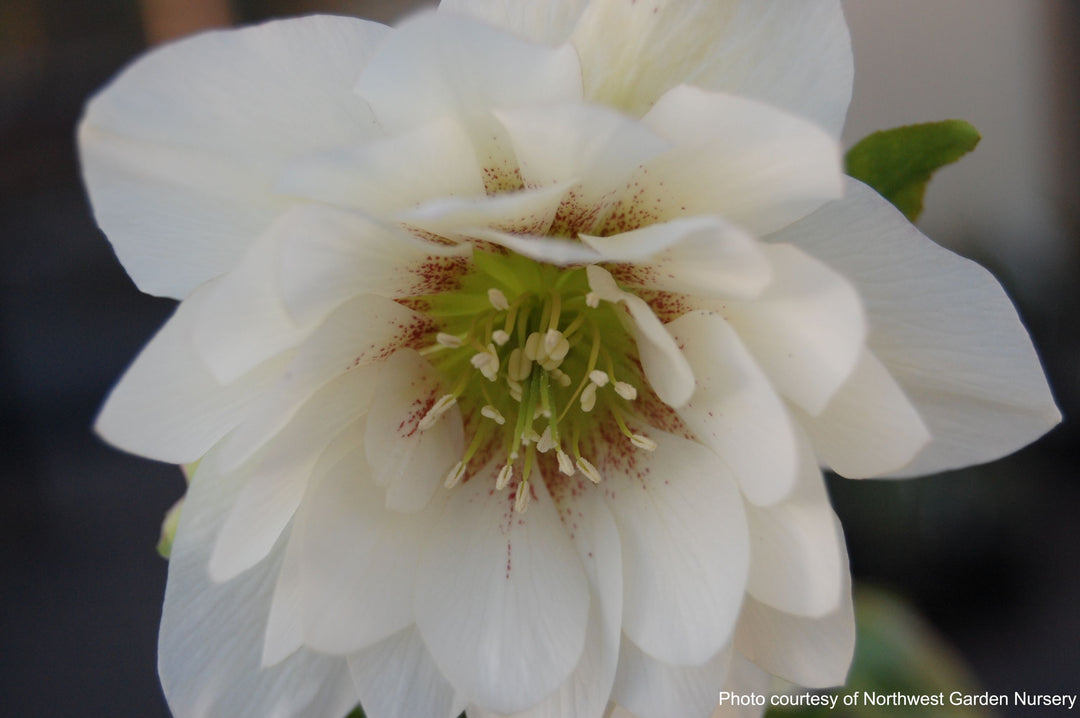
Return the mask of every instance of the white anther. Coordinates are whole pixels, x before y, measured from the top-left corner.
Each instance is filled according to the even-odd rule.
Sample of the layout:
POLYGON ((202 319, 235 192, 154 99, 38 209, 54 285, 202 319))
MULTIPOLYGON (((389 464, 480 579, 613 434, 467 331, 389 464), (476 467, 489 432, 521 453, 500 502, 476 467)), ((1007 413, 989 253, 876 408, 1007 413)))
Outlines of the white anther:
POLYGON ((510 335, 506 331, 499 329, 501 330, 495 330, 492 334, 492 338, 495 344, 499 346, 503 346, 510 340, 510 335))
POLYGON ((531 427, 527 427, 522 433, 522 442, 525 444, 540 442, 541 436, 531 427))
POLYGON ((540 453, 546 453, 557 446, 552 438, 552 431, 550 426, 548 426, 538 440, 536 448, 540 453))
POLYGON ((513 474, 513 468, 511 463, 506 463, 499 471, 496 482, 495 490, 503 490, 511 481, 513 474))
POLYGON ((480 371, 482 375, 490 381, 495 381, 497 378, 500 364, 499 357, 493 345, 489 343, 485 351, 474 355, 470 360, 471 365, 480 371))
POLYGON ((507 382, 510 391, 509 392, 512 399, 518 402, 521 402, 523 394, 523 386, 518 382, 508 377, 507 382))
POLYGON ((589 412, 595 407, 596 401, 596 395, 597 385, 590 382, 583 391, 580 397, 580 403, 582 411, 589 412))
POLYGON ((552 371, 558 367, 569 351, 570 347, 569 342, 562 333, 557 330, 548 330, 544 337, 542 349, 543 356, 536 358, 545 370, 552 371))
POLYGON ((419 422, 417 427, 421 432, 431 428, 446 411, 456 404, 456 397, 451 394, 446 394, 439 398, 433 405, 419 422))
POLYGON ((500 426, 506 423, 505 417, 494 407, 490 405, 486 405, 481 408, 481 415, 486 418, 490 419, 500 426))
POLYGON ((563 387, 569 387, 572 383, 571 377, 559 369, 553 369, 550 375, 563 387))
POLYGON ((458 484, 465 473, 466 467, 465 462, 459 461, 447 474, 444 481, 444 487, 450 489, 458 484))
POLYGON ((637 397, 637 389, 626 382, 618 381, 614 385, 614 390, 619 396, 628 401, 634 401, 637 397))
POLYGON ((540 333, 534 332, 527 337, 524 349, 524 356, 530 360, 537 361, 542 348, 542 339, 540 333))
POLYGON ((504 293, 497 288, 492 287, 488 291, 488 295, 489 301, 494 308, 499 311, 504 311, 509 309, 509 303, 504 293))
POLYGON ((439 332, 436 336, 436 342, 440 345, 450 348, 456 348, 462 346, 462 340, 457 336, 451 334, 439 332))
POLYGON ((509 355, 507 367, 508 379, 512 381, 519 382, 523 381, 531 374, 532 361, 525 354, 521 348, 515 348, 509 355))
POLYGON ((583 457, 578 457, 576 464, 577 468, 591 481, 595 484, 599 484, 602 480, 602 477, 594 465, 583 457))
POLYGON ((599 387, 603 387, 607 385, 609 381, 609 377, 607 373, 601 370, 594 370, 589 373, 590 381, 599 387))
POLYGON ((637 447, 647 451, 654 451, 657 447, 656 442, 645 436, 638 434, 634 434, 629 438, 632 444, 637 447))
POLYGON ((528 481, 523 481, 518 484, 516 491, 514 508, 517 513, 521 514, 525 513, 528 507, 531 496, 528 481))
POLYGON ((576 472, 574 465, 568 454, 560 448, 556 448, 556 455, 560 472, 568 476, 573 476, 576 472))
POLYGON ((586 294, 585 299, 586 305, 591 308, 595 308, 599 307, 600 299, 599 295, 595 292, 590 291, 586 294))

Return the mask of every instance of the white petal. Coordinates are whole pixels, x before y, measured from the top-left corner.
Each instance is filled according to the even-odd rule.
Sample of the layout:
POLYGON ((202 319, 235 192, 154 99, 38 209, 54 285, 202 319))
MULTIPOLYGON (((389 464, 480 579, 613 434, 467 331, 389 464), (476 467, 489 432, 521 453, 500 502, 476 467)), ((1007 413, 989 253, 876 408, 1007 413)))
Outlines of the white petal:
POLYGON ((555 48, 536 45, 477 20, 452 13, 431 13, 418 15, 398 26, 361 75, 356 89, 369 103, 382 126, 402 130, 444 115, 453 115, 465 121, 475 145, 480 166, 502 177, 516 175, 516 166, 498 125, 489 112, 495 108, 581 99, 581 76, 576 54, 570 46, 555 48))
POLYGON ((748 594, 769 605, 792 614, 820 617, 836 608, 846 581, 845 549, 838 519, 834 515, 814 453, 806 437, 798 435, 799 467, 797 483, 791 494, 782 501, 767 507, 746 505, 751 541, 751 563, 747 588, 748 594))
POLYGON ((854 652, 855 642, 855 623, 851 594, 850 579, 845 551, 842 556, 840 600, 837 607, 822 617, 814 618, 792 615, 767 605, 750 596, 746 598, 736 631, 736 646, 739 652, 770 673, 796 684, 813 688, 824 688, 845 683, 854 652))
POLYGON ((677 408, 685 404, 694 392, 695 379, 689 364, 673 338, 645 301, 636 295, 620 290, 608 270, 591 264, 586 269, 590 287, 602 300, 614 303, 624 303, 633 321, 633 327, 639 354, 647 380, 660 399, 670 406, 677 408))
POLYGON ((333 312, 306 340, 295 353, 284 374, 266 390, 252 406, 246 420, 224 439, 218 457, 223 469, 231 470, 247 460, 289 422, 303 403, 331 380, 349 372, 363 373, 372 387, 376 385, 380 362, 399 348, 432 330, 430 320, 394 301, 373 295, 363 295, 344 304, 333 312))
POLYGON ((686 214, 718 214, 757 235, 773 232, 843 194, 843 175, 840 146, 833 137, 809 121, 746 98, 709 92, 689 86, 679 86, 666 93, 642 120, 645 125, 678 144, 674 149, 648 162, 628 188, 626 198, 616 211, 619 223, 631 228, 686 214))
POLYGON ((465 707, 433 662, 416 628, 410 627, 349 659, 349 666, 359 691, 364 711, 369 718, 457 718, 465 707))
POLYGON ((581 236, 582 242, 598 252, 604 262, 632 263, 633 267, 616 271, 627 283, 651 289, 703 296, 723 296, 752 297, 760 293, 771 279, 771 267, 752 235, 718 217, 695 216, 652 225, 628 232, 604 237, 581 236))
POLYGON ((359 210, 381 217, 435 198, 453 196, 471 197, 484 194, 484 184, 471 140, 460 123, 451 117, 441 117, 412 130, 384 139, 363 144, 337 147, 315 155, 302 158, 288 167, 278 181, 277 188, 283 193, 359 210))
POLYGON ((663 662, 682 665, 699 665, 714 656, 731 636, 746 584, 750 548, 742 500, 732 478, 714 453, 698 443, 657 431, 646 432, 658 445, 654 452, 637 451, 628 445, 615 446, 594 461, 604 479, 607 497, 623 538, 623 560, 625 584, 623 630, 642 649, 663 662))
POLYGON ((215 380, 198 356, 191 337, 193 325, 205 296, 213 287, 208 284, 179 305, 174 315, 142 351, 110 394, 95 423, 95 429, 104 439, 126 451, 172 463, 189 463, 197 460, 246 416, 252 404, 281 373, 287 363, 287 356, 268 362, 235 382, 224 386, 215 380))
POLYGON ((435 524, 419 569, 416 602, 417 624, 440 670, 468 700, 496 713, 514 713, 536 704, 562 684, 573 671, 583 653, 589 602, 588 582, 581 563, 542 481, 530 482, 534 495, 526 514, 514 512, 514 490, 494 492, 496 474, 501 462, 495 461, 451 492, 442 518, 435 524))
POLYGON ((345 661, 299 650, 272 668, 262 668, 260 655, 276 576, 281 566, 285 543, 280 541, 265 561, 236 579, 220 584, 210 582, 206 569, 210 550, 226 514, 241 487, 237 474, 215 474, 210 456, 200 466, 189 487, 169 564, 169 574, 159 639, 159 669, 163 688, 174 716, 218 715, 245 718, 285 718, 298 715, 344 715, 358 701, 345 661))
POLYGON ((287 161, 320 147, 360 143, 375 130, 370 110, 350 90, 386 27, 350 18, 322 16, 275 22, 240 30, 208 32, 160 48, 129 67, 89 103, 79 131, 82 168, 97 219, 140 290, 181 298, 201 283, 230 269, 250 242, 287 204, 271 191, 270 180, 287 161))
POLYGON ((758 504, 772 504, 790 493, 798 475, 798 447, 792 422, 785 405, 735 333, 720 316, 701 312, 689 312, 667 325, 691 367, 697 382, 695 393, 687 404, 678 410, 679 415, 698 439, 713 450, 732 471, 747 499, 758 504))
POLYGON ((342 437, 338 436, 365 413, 373 389, 367 376, 348 374, 326 386, 304 405, 290 423, 258 454, 237 471, 251 476, 238 498, 215 545, 209 568, 213 580, 224 581, 252 566, 266 555, 294 514, 316 465, 331 442, 349 443, 358 431, 354 427, 342 437))
POLYGON ((916 410, 884 366, 868 349, 863 355, 852 374, 818 417, 810 417, 795 409, 819 456, 831 469, 848 478, 860 478, 888 473, 908 464, 931 439, 931 434, 916 410))
POLYGON ((945 470, 999 458, 1036 439, 1061 420, 1034 349, 1010 301, 997 282, 985 269, 936 245, 911 226, 893 207, 866 186, 850 181, 847 200, 830 204, 777 238, 795 242, 838 269, 855 283, 864 299, 870 319, 869 346, 896 379, 929 428, 934 440, 914 461, 898 473, 905 476, 945 470))
POLYGON ((300 549, 303 542, 297 538, 303 531, 303 516, 299 513, 293 520, 292 529, 287 537, 283 539, 287 545, 273 590, 264 638, 261 664, 264 668, 276 665, 303 647, 303 612, 300 577, 300 549))
POLYGON ((447 393, 435 368, 413 350, 404 349, 393 354, 383 365, 372 403, 365 436, 368 463, 375 483, 387 487, 386 506, 395 511, 417 511, 423 508, 442 482, 450 468, 462 457, 464 450, 464 435, 460 411, 455 406, 444 413, 432 427, 422 431, 418 425, 433 405, 447 393))
POLYGON ((820 413, 851 374, 862 354, 866 332, 866 323, 859 295, 847 280, 825 265, 790 245, 775 245, 765 248, 773 269, 773 282, 758 298, 748 301, 727 301, 720 310, 769 377, 779 392, 812 415, 820 413))
POLYGON ((848 32, 838 0, 808 0, 794 4, 786 0, 659 0, 633 3, 591 2, 572 36, 581 56, 586 96, 641 115, 668 89, 683 83, 755 97, 823 123, 839 137, 851 93, 853 65, 848 32))
POLYGON ((282 237, 279 267, 283 299, 289 312, 302 324, 324 316, 333 308, 358 295, 368 293, 395 298, 443 290, 462 268, 462 256, 470 251, 468 246, 453 247, 420 240, 401 230, 382 224, 362 215, 321 206, 306 206, 294 209, 277 225, 282 237))
POLYGON ((707 718, 716 707, 718 693, 723 683, 731 655, 730 646, 725 646, 713 657, 702 664, 688 667, 668 664, 656 659, 640 649, 625 636, 620 651, 619 672, 612 698, 639 718, 707 718))
POLYGON ((563 266, 583 264, 600 260, 597 252, 575 240, 566 240, 555 237, 550 237, 516 234, 491 230, 477 230, 472 233, 477 238, 493 243, 540 262, 563 266))
POLYGON ((569 185, 557 185, 549 187, 503 193, 467 199, 448 198, 431 201, 414 210, 400 213, 395 217, 407 226, 420 229, 445 237, 465 241, 476 237, 478 231, 494 229, 501 232, 534 235, 543 235, 548 232, 569 185))
POLYGON ((537 42, 555 44, 563 42, 569 35, 588 0, 442 0, 439 6, 440 11, 450 11, 473 16, 537 42))
POLYGON ((416 567, 427 526, 416 517, 403 515, 385 508, 381 491, 371 479, 362 441, 353 441, 354 449, 319 480, 305 498, 302 510, 304 521, 300 552, 300 591, 302 598, 304 643, 322 653, 348 654, 370 646, 411 625, 413 621, 412 600, 416 567))

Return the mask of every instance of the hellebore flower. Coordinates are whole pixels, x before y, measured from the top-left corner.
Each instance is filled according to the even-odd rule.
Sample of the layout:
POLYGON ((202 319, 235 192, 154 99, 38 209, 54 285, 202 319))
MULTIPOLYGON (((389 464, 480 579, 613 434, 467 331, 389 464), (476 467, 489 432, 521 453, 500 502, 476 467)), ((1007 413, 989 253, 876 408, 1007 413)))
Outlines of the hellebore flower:
POLYGON ((1036 439, 1059 419, 1028 336, 998 284, 981 268, 931 243, 873 191, 843 176, 838 139, 850 93, 853 66, 839 1, 457 0, 391 28, 343 17, 311 17, 200 35, 149 53, 90 101, 79 132, 84 174, 97 219, 139 289, 182 302, 111 393, 97 430, 117 447, 166 462, 198 463, 175 536, 160 636, 160 675, 176 716, 341 716, 361 701, 370 718, 516 715, 598 718, 617 708, 642 718, 710 715, 719 689, 756 687, 774 675, 808 687, 842 683, 850 661, 853 631, 845 549, 822 483, 820 465, 849 477, 914 475, 994 459, 1036 439))

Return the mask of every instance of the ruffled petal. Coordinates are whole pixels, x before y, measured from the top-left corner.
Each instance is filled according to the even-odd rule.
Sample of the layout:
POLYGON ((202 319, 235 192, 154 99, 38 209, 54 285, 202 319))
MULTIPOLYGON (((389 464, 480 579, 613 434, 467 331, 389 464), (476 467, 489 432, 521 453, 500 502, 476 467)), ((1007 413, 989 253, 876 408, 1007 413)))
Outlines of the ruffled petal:
POLYGON ((698 311, 685 314, 667 325, 690 365, 696 379, 695 393, 687 404, 678 410, 679 415, 699 441, 712 449, 732 471, 743 493, 752 503, 768 505, 777 502, 791 491, 799 472, 798 446, 792 422, 785 405, 735 333, 720 316, 698 311))
POLYGON ((853 180, 848 183, 847 199, 831 204, 776 237, 778 241, 792 241, 845 274, 859 289, 870 319, 869 345, 915 406, 933 436, 931 443, 896 475, 909 476, 956 468, 999 458, 1038 438, 1061 420, 1032 344, 1012 305, 997 281, 985 269, 932 243, 871 189, 853 180))
POLYGON ((227 519, 214 547, 209 566, 211 577, 217 581, 227 580, 262 560, 292 517, 319 462, 330 442, 350 443, 358 433, 358 427, 352 426, 366 411, 374 389, 366 376, 354 372, 332 382, 314 396, 264 450, 237 471, 251 477, 246 483, 227 519))
POLYGON ((839 0, 809 0, 794 4, 784 0, 655 0, 651 2, 616 3, 593 0, 582 16, 571 38, 580 53, 586 97, 641 116, 666 90, 683 83, 753 97, 815 120, 839 137, 851 95, 853 67, 850 39, 839 0))
POLYGON ((588 0, 441 0, 439 7, 440 11, 450 11, 469 15, 537 42, 552 44, 559 44, 569 36, 588 0))
MULTIPOLYGON (((406 226, 426 231, 441 237, 467 242, 488 231, 493 231, 498 234, 507 234, 540 236, 549 231, 570 185, 562 184, 554 186, 488 195, 472 198, 444 198, 425 203, 416 209, 400 213, 396 217, 406 226)), ((488 241, 501 242, 496 235, 488 241)), ((546 236, 541 241, 551 241, 546 236)))
POLYGON ((668 664, 656 659, 636 646, 630 639, 624 637, 621 647, 619 662, 619 671, 612 699, 633 713, 636 718, 669 718, 674 715, 683 718, 707 718, 716 707, 718 693, 724 681, 731 655, 730 646, 725 646, 713 657, 702 664, 688 667, 668 664))
POLYGON ((287 717, 301 715, 344 715, 358 700, 345 660, 299 650, 269 669, 262 666, 261 653, 274 583, 282 564, 285 542, 280 540, 267 558, 252 569, 227 583, 211 583, 206 570, 210 550, 229 509, 241 488, 240 474, 215 474, 211 456, 199 468, 189 487, 171 555, 159 641, 159 670, 164 691, 174 716, 228 715, 243 718, 287 717))
POLYGON ((772 274, 770 264, 752 235, 718 217, 694 216, 652 225, 628 232, 602 237, 581 235, 582 242, 599 253, 603 262, 630 263, 631 267, 617 267, 612 270, 623 283, 655 290, 710 297, 732 297, 751 298, 758 295, 770 281, 772 274))
POLYGON ((305 497, 302 509, 304 520, 294 541, 300 541, 300 589, 305 644, 323 653, 346 655, 370 646, 413 624, 412 599, 418 558, 426 531, 426 524, 417 517, 386 510, 380 488, 372 481, 362 441, 353 441, 354 449, 320 478, 305 497))
POLYGON ((699 665, 715 655, 732 634, 746 584, 750 550, 746 521, 739 491, 721 461, 711 451, 696 442, 653 430, 642 431, 658 444, 652 453, 628 445, 611 446, 594 460, 604 480, 605 493, 623 538, 623 563, 625 584, 623 630, 640 648, 662 662, 680 665, 699 665))
POLYGON ((411 626, 369 649, 349 658, 351 673, 359 691, 364 713, 370 718, 457 718, 465 706, 439 671, 427 650, 417 629, 411 626))
POLYGON ((806 437, 800 434, 797 438, 799 461, 798 479, 792 493, 781 502, 765 507, 746 505, 751 540, 751 562, 747 590, 749 595, 768 605, 791 614, 817 617, 832 611, 840 601, 846 577, 845 549, 838 519, 834 515, 814 453, 806 437))
POLYGON ((535 705, 559 687, 572 674, 583 653, 590 600, 588 581, 580 561, 542 481, 531 481, 532 499, 525 514, 514 512, 514 488, 499 493, 493 489, 500 463, 495 461, 450 492, 445 512, 433 528, 419 568, 416 607, 417 626, 441 671, 470 702, 497 713, 513 713, 535 705))
POLYGON ((910 462, 931 439, 930 432, 915 408, 881 362, 867 349, 852 374, 818 417, 810 417, 795 409, 819 457, 834 471, 848 478, 876 476, 897 470, 910 462))
POLYGON ((866 323, 860 298, 854 287, 842 276, 805 253, 789 245, 775 245, 765 248, 773 269, 773 281, 759 297, 751 301, 731 300, 716 308, 726 318, 780 393, 813 416, 820 413, 852 373, 862 355, 866 334, 866 323))
POLYGON ((840 601, 835 608, 824 616, 814 618, 793 615, 767 605, 750 596, 746 598, 735 636, 735 643, 738 651, 766 671, 796 684, 812 688, 823 688, 845 684, 854 653, 856 632, 847 559, 845 551, 842 556, 840 601))
POLYGON ((744 97, 716 93, 681 85, 667 92, 642 120, 643 124, 677 144, 674 149, 647 162, 635 175, 605 234, 689 214, 718 214, 759 236, 773 232, 843 195, 843 176, 840 146, 836 140, 812 122, 744 97))
POLYGON ((158 49, 127 68, 90 102, 78 131, 82 168, 97 220, 110 239, 122 263, 143 292, 182 298, 203 282, 232 268, 247 246, 289 203, 273 192, 270 181, 288 161, 322 147, 362 143, 377 132, 369 108, 350 90, 387 28, 352 18, 322 16, 274 22, 239 30, 207 32, 158 49))
POLYGON ((142 351, 111 392, 95 422, 95 429, 106 441, 126 451, 171 463, 190 463, 198 460, 218 441, 243 420, 259 397, 281 374, 288 362, 287 355, 274 359, 228 385, 219 383, 201 361, 192 339, 193 328, 207 294, 214 287, 210 283, 178 306, 173 316, 142 351))
POLYGON ((377 485, 386 487, 386 507, 394 511, 414 512, 423 508, 442 482, 450 468, 460 459, 464 451, 464 434, 460 410, 454 405, 437 417, 431 426, 424 428, 423 424, 430 410, 447 394, 434 367, 414 350, 404 349, 395 353, 384 363, 373 398, 365 437, 366 453, 373 480, 377 485))
POLYGON ((603 301, 624 304, 632 321, 635 339, 645 375, 650 385, 660 399, 670 406, 677 408, 683 406, 690 398, 695 388, 695 378, 689 364, 671 335, 646 302, 636 295, 620 290, 608 270, 591 264, 586 268, 590 289, 603 301))

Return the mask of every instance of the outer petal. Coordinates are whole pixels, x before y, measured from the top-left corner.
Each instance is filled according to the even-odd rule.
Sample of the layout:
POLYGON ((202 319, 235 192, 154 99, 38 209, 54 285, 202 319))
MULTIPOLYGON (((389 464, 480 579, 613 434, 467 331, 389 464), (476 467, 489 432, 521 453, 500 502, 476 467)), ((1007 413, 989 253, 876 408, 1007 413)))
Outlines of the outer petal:
POLYGON ((172 463, 189 463, 197 460, 242 420, 258 397, 280 375, 287 363, 287 355, 264 364, 237 381, 224 386, 215 380, 198 355, 191 337, 194 324, 207 294, 214 286, 209 284, 179 305, 174 315, 142 351, 110 394, 95 423, 95 429, 107 441, 132 453, 172 463))
POLYGON ((440 11, 451 11, 473 16, 537 42, 552 44, 559 44, 569 36, 588 0, 442 0, 439 6, 440 11))
POLYGON ((124 266, 142 291, 176 297, 186 296, 195 286, 230 269, 252 239, 288 204, 272 192, 270 181, 289 160, 321 147, 360 143, 375 132, 371 111, 350 89, 387 28, 373 23, 341 17, 312 17, 275 22, 242 30, 208 32, 159 49, 129 67, 91 101, 78 131, 83 171, 99 225, 105 230, 124 266))
POLYGON ((606 455, 596 457, 608 500, 622 536, 625 590, 623 630, 641 649, 661 661, 681 665, 699 665, 714 656, 731 636, 746 584, 750 549, 741 496, 723 465, 711 451, 696 442, 650 429, 644 432, 658 444, 652 453, 613 445, 606 455))
POLYGON ((696 390, 690 401, 679 410, 679 415, 698 439, 713 450, 732 471, 743 493, 755 504, 774 504, 790 492, 799 473, 798 444, 793 425, 785 405, 735 333, 720 316, 690 311, 667 325, 691 366, 696 380, 696 390))
POLYGON ((542 481, 532 482, 533 498, 526 514, 514 512, 514 490, 494 491, 498 462, 493 462, 450 493, 445 512, 433 528, 419 568, 416 607, 417 626, 441 671, 468 700, 496 713, 512 713, 533 706, 555 690, 571 675, 583 652, 590 599, 586 575, 542 481))
POLYGON ((684 214, 719 214, 759 235, 775 231, 843 194, 842 154, 838 142, 814 123, 745 97, 709 92, 690 86, 679 86, 667 92, 642 120, 645 125, 678 144, 675 149, 648 162, 634 182, 617 214, 618 221, 640 226, 654 207, 661 220, 684 214))
POLYGON ((364 713, 371 718, 398 718, 403 715, 412 718, 455 718, 462 712, 464 705, 436 666, 415 627, 410 627, 349 659, 350 670, 359 690, 364 713))
POLYGON ((685 404, 694 392, 695 380, 689 364, 671 335, 645 302, 635 295, 622 291, 608 272, 599 266, 591 265, 586 268, 590 287, 603 301, 625 304, 633 323, 634 334, 645 375, 658 397, 668 405, 677 408, 685 404))
POLYGON ((863 351, 866 334, 866 324, 859 295, 845 278, 793 246, 776 245, 767 249, 773 268, 773 282, 759 297, 751 301, 729 301, 717 308, 736 330, 779 392, 812 415, 820 413, 855 369, 863 351))
POLYGON ((707 718, 716 707, 718 693, 724 681, 731 655, 730 646, 725 646, 712 658, 701 665, 689 667, 670 665, 657 660, 636 646, 630 639, 623 638, 619 661, 619 673, 612 697, 618 704, 628 709, 638 718, 707 718))
POLYGON ((1031 342, 1009 299, 994 278, 981 267, 946 250, 928 240, 883 199, 861 183, 849 181, 847 199, 831 204, 776 237, 777 241, 792 241, 845 274, 858 288, 870 318, 869 345, 916 406, 934 439, 899 475, 917 475, 993 460, 1033 441, 1061 420, 1031 342))
POLYGON ((641 115, 668 89, 683 83, 749 96, 774 104, 817 121, 839 136, 851 94, 853 65, 849 36, 839 0, 808 0, 794 4, 786 0, 652 0, 648 2, 611 2, 592 0, 573 33, 573 42, 580 52, 586 97, 641 115))
MULTIPOLYGON (((761 669, 741 655, 738 651, 733 651, 723 690, 738 695, 747 695, 752 693, 768 697, 772 692, 773 676, 761 669)), ((760 718, 766 711, 765 706, 743 705, 734 705, 729 701, 718 706, 710 718, 760 718)))
MULTIPOLYGON (((366 412, 374 389, 368 376, 354 372, 334 381, 315 394, 261 454, 257 454, 239 472, 252 477, 241 491, 212 552, 209 570, 215 581, 227 580, 253 565, 266 555, 294 514, 317 464, 328 445, 366 412)), ((358 432, 354 426, 342 442, 351 441, 358 432)))
POLYGON ((288 718, 299 715, 344 715, 358 700, 345 661, 300 650, 270 669, 261 667, 260 652, 275 580, 280 567, 285 544, 280 541, 267 559, 245 574, 223 584, 210 583, 206 568, 212 544, 241 485, 236 474, 215 475, 211 458, 201 464, 190 485, 169 564, 169 574, 159 639, 159 669, 165 693, 174 716, 236 716, 240 718, 288 718))

